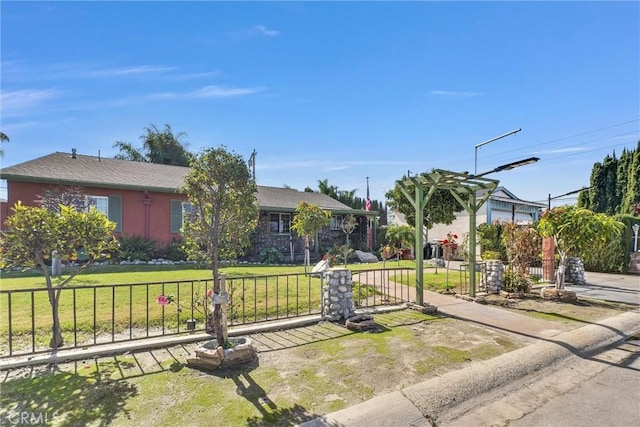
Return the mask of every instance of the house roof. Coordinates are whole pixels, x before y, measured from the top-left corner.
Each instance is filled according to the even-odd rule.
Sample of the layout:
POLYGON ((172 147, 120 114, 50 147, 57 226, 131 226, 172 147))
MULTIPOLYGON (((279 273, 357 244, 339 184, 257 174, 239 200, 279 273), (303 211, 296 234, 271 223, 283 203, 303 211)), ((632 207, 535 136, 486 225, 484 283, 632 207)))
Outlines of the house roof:
MULTIPOLYGON (((70 153, 58 152, 5 168, 0 173, 0 178, 10 181, 30 182, 132 190, 147 190, 156 192, 175 193, 183 185, 185 176, 189 171, 188 167, 174 166, 141 162, 137 162, 77 154, 74 158, 70 153)), ((262 186, 258 186, 258 204, 263 209, 275 209, 293 212, 300 201, 315 204, 333 212, 344 213, 367 214, 367 211, 354 209, 326 195, 320 193, 302 192, 294 189, 262 186)))
MULTIPOLYGON (((527 201, 519 198, 509 190, 502 186, 498 186, 495 190, 490 197, 491 200, 501 201, 511 203, 515 203, 521 205, 525 205, 542 208, 546 208, 546 204, 537 202, 527 201)), ((485 194, 487 190, 481 190, 476 192, 476 196, 477 198, 485 194)))

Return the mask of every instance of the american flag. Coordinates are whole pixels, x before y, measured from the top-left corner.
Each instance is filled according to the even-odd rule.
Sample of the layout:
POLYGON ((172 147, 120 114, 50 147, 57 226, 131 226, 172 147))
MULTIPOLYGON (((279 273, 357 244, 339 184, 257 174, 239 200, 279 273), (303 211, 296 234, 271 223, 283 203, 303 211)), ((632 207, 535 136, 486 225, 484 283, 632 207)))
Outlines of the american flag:
POLYGON ((370 211, 372 206, 372 204, 370 199, 367 195, 367 197, 365 205, 365 209, 368 211, 370 211))

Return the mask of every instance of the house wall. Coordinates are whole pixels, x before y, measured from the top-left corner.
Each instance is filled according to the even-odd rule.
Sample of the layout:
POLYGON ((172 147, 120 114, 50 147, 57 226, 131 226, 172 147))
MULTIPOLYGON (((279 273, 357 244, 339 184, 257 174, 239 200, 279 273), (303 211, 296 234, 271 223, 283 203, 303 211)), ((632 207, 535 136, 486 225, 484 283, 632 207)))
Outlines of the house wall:
MULTIPOLYGON (((138 235, 155 241, 161 244, 167 244, 181 237, 179 233, 171 233, 171 200, 185 200, 184 196, 179 194, 150 192, 142 190, 125 190, 90 187, 81 187, 82 192, 87 195, 96 196, 120 196, 122 200, 122 214, 121 231, 115 236, 131 236, 138 235)), ((8 189, 8 205, 13 206, 19 199, 26 206, 37 206, 38 196, 48 189, 53 190, 60 187, 56 185, 36 183, 18 182, 11 181, 7 183, 8 189)))
MULTIPOLYGON (((298 262, 304 260, 304 239, 300 237, 293 231, 289 234, 279 234, 271 233, 269 225, 268 215, 268 211, 261 211, 255 235, 252 242, 252 248, 245 253, 245 258, 255 261, 260 261, 260 252, 265 249, 270 248, 276 248, 284 257, 286 262, 292 262, 292 249, 293 251, 293 261, 298 262)), ((346 236, 344 232, 340 230, 330 230, 327 226, 319 232, 318 241, 314 243, 311 249, 311 256, 312 260, 316 260, 315 253, 316 245, 318 248, 318 256, 320 257, 333 246, 337 246, 345 244, 346 240, 346 236)), ((358 248, 363 244, 361 233, 353 232, 350 237, 350 243, 352 247, 358 248)))

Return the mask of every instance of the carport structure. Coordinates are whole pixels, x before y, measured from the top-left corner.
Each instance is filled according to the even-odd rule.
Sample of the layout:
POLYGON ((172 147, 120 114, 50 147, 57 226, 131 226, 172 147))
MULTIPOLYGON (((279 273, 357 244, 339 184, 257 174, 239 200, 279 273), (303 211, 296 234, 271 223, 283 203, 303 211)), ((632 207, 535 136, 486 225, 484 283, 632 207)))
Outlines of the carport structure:
POLYGON ((397 181, 399 188, 415 209, 415 221, 416 303, 420 305, 424 303, 423 291, 424 287, 423 279, 424 259, 423 253, 424 241, 423 227, 424 217, 424 211, 430 199, 436 190, 448 190, 469 214, 469 247, 470 281, 470 296, 475 298, 476 270, 476 215, 478 210, 487 200, 498 186, 499 181, 463 173, 459 173, 435 168, 431 173, 407 178, 397 181), (476 197, 478 191, 485 190, 479 198, 476 197))

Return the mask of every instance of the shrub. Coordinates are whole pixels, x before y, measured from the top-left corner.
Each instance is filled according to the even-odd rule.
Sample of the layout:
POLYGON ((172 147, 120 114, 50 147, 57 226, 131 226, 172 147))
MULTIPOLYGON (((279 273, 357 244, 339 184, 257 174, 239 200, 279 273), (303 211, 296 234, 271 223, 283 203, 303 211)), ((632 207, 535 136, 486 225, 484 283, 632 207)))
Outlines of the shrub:
POLYGON ((154 256, 156 258, 162 258, 167 259, 173 261, 182 261, 187 260, 187 255, 184 249, 183 245, 183 241, 175 241, 159 248, 155 251, 154 256))
POLYGON ((500 258, 500 253, 496 251, 486 250, 488 251, 484 251, 481 255, 481 259, 485 261, 488 260, 499 260, 500 258))
POLYGON ((134 260, 149 261, 153 256, 156 246, 154 241, 140 236, 132 236, 128 237, 124 236, 119 239, 118 260, 134 260))
POLYGON ((260 253, 261 262, 264 264, 282 264, 284 261, 284 257, 282 253, 277 249, 273 247, 263 249, 260 253))
POLYGON ((531 282, 527 276, 517 274, 515 271, 508 270, 503 273, 503 285, 502 290, 509 292, 528 292, 531 286, 531 282))

